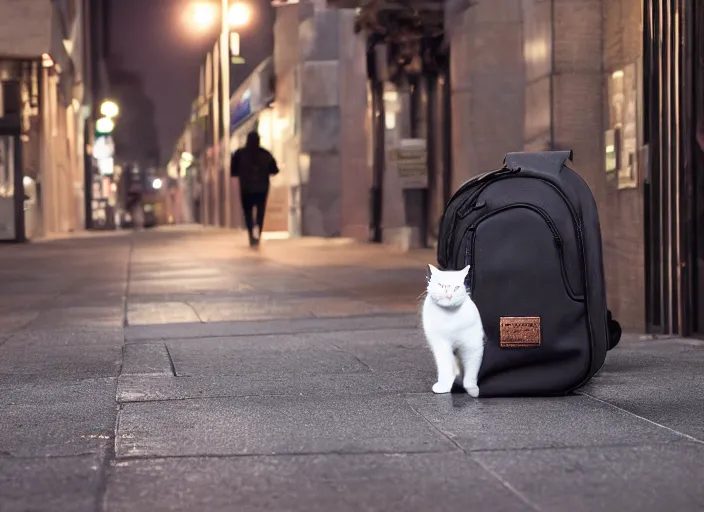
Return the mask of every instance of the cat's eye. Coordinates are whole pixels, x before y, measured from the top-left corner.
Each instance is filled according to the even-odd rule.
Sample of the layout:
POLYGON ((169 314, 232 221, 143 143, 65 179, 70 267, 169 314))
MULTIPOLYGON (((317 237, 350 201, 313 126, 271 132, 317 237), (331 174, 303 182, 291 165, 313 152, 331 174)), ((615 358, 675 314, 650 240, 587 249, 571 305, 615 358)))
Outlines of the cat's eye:
POLYGON ((460 288, 460 286, 456 286, 455 289, 455 291, 458 291, 460 288))

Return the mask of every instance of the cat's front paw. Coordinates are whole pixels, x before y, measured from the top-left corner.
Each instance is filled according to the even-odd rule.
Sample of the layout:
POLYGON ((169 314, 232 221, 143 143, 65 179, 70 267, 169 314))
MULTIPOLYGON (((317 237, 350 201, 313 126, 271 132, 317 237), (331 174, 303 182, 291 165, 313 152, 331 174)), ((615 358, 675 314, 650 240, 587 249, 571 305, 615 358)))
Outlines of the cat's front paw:
POLYGON ((479 396, 479 387, 476 385, 469 385, 465 386, 465 389, 470 396, 475 398, 479 396))
POLYGON ((437 382, 432 387, 432 391, 437 394, 445 394, 450 392, 452 388, 452 382, 448 384, 437 382))

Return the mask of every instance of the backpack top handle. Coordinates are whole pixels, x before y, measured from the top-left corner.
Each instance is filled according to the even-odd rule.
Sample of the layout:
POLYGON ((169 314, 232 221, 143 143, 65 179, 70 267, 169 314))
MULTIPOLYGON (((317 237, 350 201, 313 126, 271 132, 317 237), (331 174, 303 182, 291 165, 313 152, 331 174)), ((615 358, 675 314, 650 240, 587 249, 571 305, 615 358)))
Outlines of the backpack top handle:
POLYGON ((567 162, 573 160, 573 154, 572 150, 565 150, 561 151, 522 152, 515 152, 507 153, 504 160, 504 166, 509 169, 522 169, 544 173, 557 175, 567 162))

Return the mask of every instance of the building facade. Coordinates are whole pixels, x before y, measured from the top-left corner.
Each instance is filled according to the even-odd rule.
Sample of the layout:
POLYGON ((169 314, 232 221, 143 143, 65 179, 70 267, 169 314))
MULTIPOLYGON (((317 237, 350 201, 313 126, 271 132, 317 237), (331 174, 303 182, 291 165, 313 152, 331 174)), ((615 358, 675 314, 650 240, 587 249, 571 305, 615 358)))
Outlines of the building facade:
POLYGON ((567 149, 574 150, 573 167, 587 180, 600 210, 609 308, 628 330, 657 333, 701 334, 704 329, 704 217, 703 164, 704 128, 704 9, 694 0, 456 0, 411 3, 405 13, 377 1, 329 0, 328 6, 358 9, 357 21, 367 48, 368 92, 366 134, 371 149, 367 163, 372 173, 370 215, 371 238, 378 241, 403 241, 405 246, 433 245, 438 218, 451 192, 467 179, 500 166, 506 152, 567 149))
POLYGON ((255 128, 260 134, 263 146, 273 152, 281 172, 272 182, 265 229, 289 236, 345 236, 367 241, 369 234, 369 210, 371 175, 368 165, 366 67, 365 43, 354 34, 355 10, 328 8, 324 2, 304 2, 276 7, 274 30, 274 53, 238 85, 229 100, 229 133, 224 137, 221 116, 223 103, 218 94, 220 80, 218 63, 211 55, 218 55, 217 45, 207 56, 201 74, 199 97, 194 104, 192 124, 186 129, 197 132, 192 168, 197 168, 199 186, 194 196, 199 206, 203 223, 217 226, 242 227, 237 182, 229 179, 224 160, 242 144, 247 132, 255 128))
POLYGON ((368 161, 366 75, 365 44, 354 32, 355 15, 353 9, 335 9, 327 7, 324 2, 302 2, 277 7, 274 31, 274 69, 276 82, 274 108, 274 134, 280 155, 280 169, 289 192, 289 231, 292 236, 341 236, 367 240, 369 236, 369 212, 371 177, 368 161))
POLYGON ((704 9, 692 0, 455 0, 423 2, 392 10, 384 2, 347 0, 277 2, 274 53, 275 97, 267 113, 272 148, 282 168, 281 188, 287 190, 288 230, 291 235, 351 236, 357 239, 397 243, 405 247, 434 245, 443 205, 464 180, 500 166, 506 152, 573 149, 573 166, 591 187, 600 211, 609 309, 627 330, 690 335, 704 332, 704 109, 704 9))
POLYGON ((695 137, 695 110, 704 94, 701 80, 702 8, 688 0, 477 0, 471 7, 454 0, 449 3, 446 29, 451 55, 453 159, 453 188, 471 176, 496 167, 504 153, 517 150, 574 149, 574 166, 592 188, 601 216, 609 307, 627 329, 660 333, 700 334, 702 287, 701 209, 704 202, 700 183, 702 154, 695 137))
POLYGON ((82 229, 86 220, 85 168, 87 135, 91 133, 86 124, 91 108, 91 77, 92 67, 90 21, 91 11, 99 2, 84 0, 0 0, 0 78, 3 84, 3 139, 0 143, 2 166, 0 189, 0 224, 1 238, 19 241, 82 229))

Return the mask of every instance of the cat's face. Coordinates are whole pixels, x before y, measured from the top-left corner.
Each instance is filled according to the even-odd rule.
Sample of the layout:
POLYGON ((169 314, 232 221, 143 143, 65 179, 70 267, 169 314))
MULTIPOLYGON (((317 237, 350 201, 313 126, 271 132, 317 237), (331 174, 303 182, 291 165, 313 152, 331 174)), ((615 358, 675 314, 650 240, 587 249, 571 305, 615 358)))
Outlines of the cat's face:
POLYGON ((438 305, 445 308, 454 308, 460 306, 464 301, 469 299, 465 284, 465 280, 470 268, 470 265, 459 271, 442 271, 432 265, 428 265, 429 270, 427 290, 428 296, 438 305))

